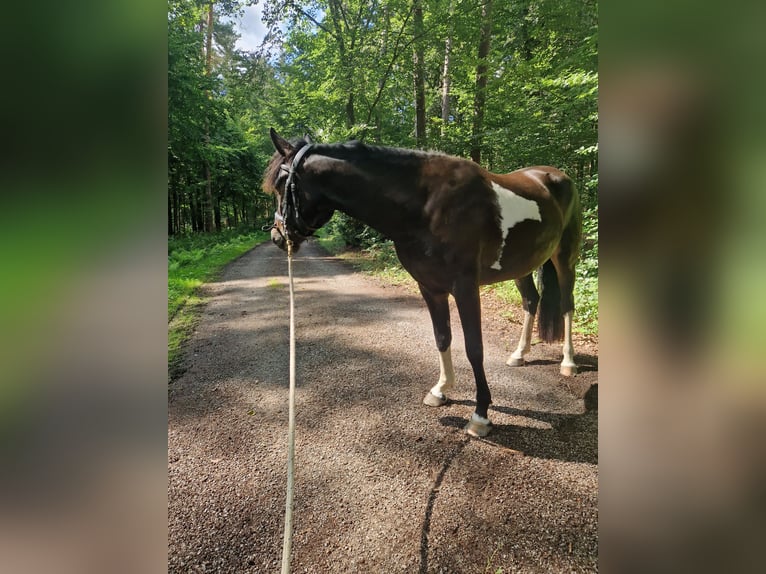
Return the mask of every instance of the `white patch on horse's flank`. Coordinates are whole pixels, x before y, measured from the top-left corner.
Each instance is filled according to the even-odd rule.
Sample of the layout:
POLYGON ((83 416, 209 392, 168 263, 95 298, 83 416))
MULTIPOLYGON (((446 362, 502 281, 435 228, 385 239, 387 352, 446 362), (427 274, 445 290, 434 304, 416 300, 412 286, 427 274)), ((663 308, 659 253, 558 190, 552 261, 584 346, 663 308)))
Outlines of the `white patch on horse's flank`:
POLYGON ((502 256, 506 239, 511 228, 520 222, 527 219, 541 221, 541 216, 538 204, 535 201, 524 198, 516 194, 511 190, 504 187, 492 181, 492 186, 496 193, 500 209, 502 238, 501 246, 498 255, 497 259, 491 267, 495 269, 501 269, 500 260, 502 256))

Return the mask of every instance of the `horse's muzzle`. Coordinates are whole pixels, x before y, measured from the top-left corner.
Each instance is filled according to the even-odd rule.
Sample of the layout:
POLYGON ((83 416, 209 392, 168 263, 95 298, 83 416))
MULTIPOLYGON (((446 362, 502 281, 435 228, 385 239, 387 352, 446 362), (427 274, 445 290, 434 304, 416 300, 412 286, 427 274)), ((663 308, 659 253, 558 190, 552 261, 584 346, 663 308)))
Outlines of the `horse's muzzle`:
POLYGON ((287 244, 285 239, 283 235, 276 228, 272 228, 271 233, 271 241, 281 249, 287 251, 287 244))
MULTIPOLYGON (((271 236, 272 242, 282 250, 287 251, 287 242, 285 237, 278 229, 274 228, 271 231, 271 236)), ((293 240, 293 253, 298 251, 302 242, 293 240)))

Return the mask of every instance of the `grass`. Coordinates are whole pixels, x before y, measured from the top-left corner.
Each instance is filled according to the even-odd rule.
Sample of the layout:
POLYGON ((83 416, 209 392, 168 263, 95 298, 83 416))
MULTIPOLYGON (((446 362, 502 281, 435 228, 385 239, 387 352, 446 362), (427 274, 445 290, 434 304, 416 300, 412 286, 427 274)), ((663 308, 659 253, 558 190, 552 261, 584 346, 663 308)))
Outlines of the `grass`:
POLYGON ((393 285, 405 285, 417 290, 415 282, 406 270, 402 268, 394 249, 393 243, 389 241, 382 242, 363 249, 349 249, 341 237, 321 230, 317 241, 326 251, 351 264, 358 270, 366 274, 380 278, 393 285))
POLYGON ((485 574, 503 574, 503 570, 501 566, 492 571, 493 565, 494 560, 497 553, 502 547, 502 543, 498 542, 493 550, 491 555, 488 557, 487 562, 485 568, 485 574))
POLYGON ((168 243, 168 362, 171 378, 176 371, 182 343, 189 337, 199 316, 200 309, 205 300, 201 292, 202 285, 217 278, 225 265, 251 249, 257 244, 267 240, 269 236, 264 232, 256 232, 231 230, 215 234, 200 234, 169 238, 168 243))
MULTIPOLYGON (((504 303, 515 306, 521 306, 522 302, 521 296, 513 281, 507 281, 505 282, 482 286, 481 291, 482 295, 486 294, 490 294, 504 303)), ((506 319, 512 319, 515 313, 510 309, 500 314, 506 319)))
MULTIPOLYGON (((393 245, 389 240, 364 249, 348 249, 342 237, 322 229, 318 238, 319 244, 328 252, 350 263, 358 270, 370 275, 375 276, 395 285, 407 285, 416 290, 416 283, 401 266, 395 253, 393 245)), ((577 275, 575 286, 575 299, 576 307, 573 331, 587 335, 598 335, 598 269, 597 250, 594 254, 589 251, 578 264, 577 275)), ((518 307, 521 303, 521 297, 513 280, 482 287, 482 294, 490 294, 504 303, 518 307)), ((513 311, 509 310, 503 314, 504 318, 513 318, 513 311)))

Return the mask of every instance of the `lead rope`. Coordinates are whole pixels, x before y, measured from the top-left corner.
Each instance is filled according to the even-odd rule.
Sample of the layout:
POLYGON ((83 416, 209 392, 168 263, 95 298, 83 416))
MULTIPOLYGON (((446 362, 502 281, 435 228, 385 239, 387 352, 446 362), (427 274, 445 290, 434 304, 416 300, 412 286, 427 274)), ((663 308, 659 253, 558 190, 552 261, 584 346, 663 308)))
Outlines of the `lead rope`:
POLYGON ((287 483, 284 532, 281 574, 290 574, 290 569, 292 538, 292 525, 294 482, 295 421, 295 332, 294 309, 294 292, 292 266, 293 242, 287 239, 289 289, 290 301, 289 305, 290 317, 289 335, 290 340, 289 375, 289 411, 288 434, 287 483))

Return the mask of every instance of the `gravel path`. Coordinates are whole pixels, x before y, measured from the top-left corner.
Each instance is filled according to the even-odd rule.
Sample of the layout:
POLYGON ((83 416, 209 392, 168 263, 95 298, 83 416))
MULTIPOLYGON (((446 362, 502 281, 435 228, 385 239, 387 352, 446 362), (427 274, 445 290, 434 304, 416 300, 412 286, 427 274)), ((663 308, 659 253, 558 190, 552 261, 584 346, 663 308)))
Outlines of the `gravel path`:
MULTIPOLYGON (((419 295, 358 274, 311 243, 304 245, 294 260, 297 344, 297 421, 293 572, 340 573, 481 573, 597 571, 598 544, 597 373, 595 356, 576 356, 584 371, 572 380, 558 375, 559 346, 534 345, 529 367, 510 369, 504 363, 518 336, 517 328, 485 308, 485 365, 494 401, 489 413, 496 427, 485 440, 471 439, 461 430, 473 410, 474 387, 453 303, 453 352, 458 385, 449 404, 436 410, 420 403, 438 377, 438 359, 426 308, 419 295)), ((168 423, 169 535, 168 572, 279 572, 285 494, 288 362, 288 299, 286 254, 266 243, 230 264, 220 281, 209 286, 211 298, 184 356, 185 372, 169 386, 168 423)))

